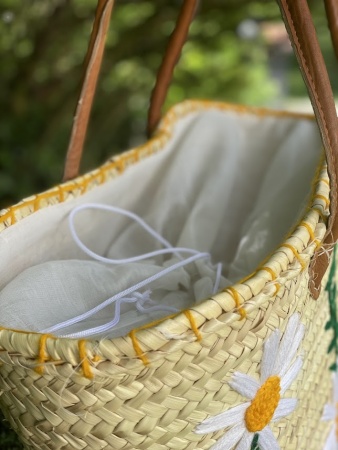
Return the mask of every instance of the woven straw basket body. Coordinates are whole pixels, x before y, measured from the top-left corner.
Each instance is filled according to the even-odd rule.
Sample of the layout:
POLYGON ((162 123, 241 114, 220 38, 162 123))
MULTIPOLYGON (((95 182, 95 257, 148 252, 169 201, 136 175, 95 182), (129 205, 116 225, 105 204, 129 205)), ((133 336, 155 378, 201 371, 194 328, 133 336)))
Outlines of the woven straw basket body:
MULTIPOLYGON (((337 233, 332 221, 336 214, 337 170, 333 155, 338 154, 338 144, 332 124, 336 124, 333 96, 327 95, 327 74, 323 72, 323 62, 318 55, 312 59, 307 52, 319 52, 313 41, 311 24, 307 19, 306 0, 280 0, 280 5, 303 70, 322 135, 327 158, 321 163, 313 180, 311 197, 306 212, 275 251, 245 279, 189 309, 133 330, 127 336, 100 340, 68 339, 29 331, 0 328, 0 404, 5 416, 27 449, 153 450, 252 449, 323 450, 334 420, 322 420, 326 406, 332 403, 332 369, 335 362, 336 299, 323 288, 335 284, 334 256, 326 263, 320 296, 316 300, 310 285, 321 280, 314 263, 326 254, 330 256, 337 233), (277 409, 284 404, 284 414, 277 409)), ((173 108, 163 119, 153 138, 144 145, 110 160, 98 169, 28 199, 0 213, 0 248, 4 271, 10 272, 13 259, 20 267, 20 250, 11 251, 10 245, 16 245, 15 232, 27 238, 25 250, 37 253, 34 264, 48 260, 49 256, 39 251, 39 239, 29 242, 29 231, 46 214, 53 214, 59 224, 75 202, 107 185, 165 149, 171 139, 175 126, 191 114, 202 113, 211 109, 256 117, 313 122, 314 117, 208 102, 188 101, 173 108)), ((55 237, 46 230, 43 238, 51 243, 55 237)))
MULTIPOLYGON (((287 396, 297 398, 300 403, 294 412, 274 425, 272 429, 281 447, 290 450, 321 449, 332 423, 320 421, 324 406, 331 399, 331 376, 329 368, 335 357, 325 355, 333 335, 324 328, 330 317, 327 294, 324 290, 317 301, 310 297, 308 286, 308 264, 325 233, 328 210, 329 184, 325 165, 319 170, 308 212, 286 240, 253 275, 242 282, 185 312, 154 325, 133 331, 128 336, 99 342, 58 339, 51 336, 1 329, 0 334, 0 374, 1 404, 7 419, 19 434, 27 449, 208 449, 224 434, 224 430, 204 435, 194 433, 195 427, 208 417, 216 415, 243 402, 243 398, 228 385, 234 370, 258 379, 264 343, 275 329, 284 331, 291 316, 298 311, 306 330, 302 346, 304 361, 300 374, 287 392, 287 396)), ((76 197, 117 176, 139 161, 161 151, 170 137, 176 121, 193 111, 211 108, 228 109, 228 105, 199 102, 187 102, 177 106, 166 116, 156 137, 146 145, 115 158, 91 173, 25 201, 3 212, 0 219, 3 235, 9 226, 25 226, 25 218, 42 208, 50 208, 61 202, 70 202, 76 197)), ((284 114, 233 107, 238 114, 284 114)))

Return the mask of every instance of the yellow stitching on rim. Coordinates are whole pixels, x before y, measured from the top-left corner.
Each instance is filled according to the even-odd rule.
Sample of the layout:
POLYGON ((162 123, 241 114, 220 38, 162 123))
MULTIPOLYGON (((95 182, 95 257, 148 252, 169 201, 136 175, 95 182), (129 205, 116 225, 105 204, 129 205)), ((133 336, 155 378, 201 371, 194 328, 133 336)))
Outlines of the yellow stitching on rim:
POLYGON ((60 185, 58 187, 59 202, 61 203, 64 202, 65 198, 64 193, 64 191, 60 185))
POLYGON ((131 338, 134 349, 138 357, 142 361, 144 365, 148 365, 149 363, 149 361, 147 357, 143 351, 142 350, 136 337, 136 330, 133 330, 129 332, 129 337, 131 338))
POLYGON ((85 177, 84 176, 83 182, 82 182, 80 187, 81 193, 82 194, 84 194, 86 192, 88 185, 91 180, 89 178, 85 177))
POLYGON ((141 326, 130 331, 129 333, 129 337, 131 338, 135 352, 145 365, 149 364, 149 361, 145 354, 142 350, 139 344, 136 336, 136 332, 154 327, 154 326, 158 325, 168 319, 170 319, 178 316, 181 312, 179 312, 162 318, 141 326))
POLYGON ((241 317, 240 321, 241 319, 242 321, 245 317, 246 319, 246 313, 245 309, 241 307, 241 303, 239 295, 237 291, 232 287, 229 287, 224 290, 227 291, 232 295, 239 313, 241 317))
POLYGON ((257 272, 252 272, 252 273, 246 276, 241 279, 240 280, 238 283, 238 284, 242 284, 246 281, 247 281, 255 275, 256 275, 257 272))
POLYGON ((320 179, 319 179, 317 183, 323 182, 324 183, 328 185, 329 187, 330 185, 330 183, 328 179, 322 178, 320 179))
POLYGON ((314 199, 315 201, 315 199, 319 199, 324 201, 326 205, 326 207, 329 207, 330 205, 330 200, 326 197, 323 195, 319 194, 315 194, 314 199))
POLYGON ((11 221, 11 225, 15 224, 17 221, 14 209, 13 211, 11 211, 9 215, 10 215, 11 221))
POLYGON ((37 195, 35 199, 33 204, 34 212, 38 211, 40 206, 40 201, 42 200, 42 196, 37 195))
POLYGON ((267 272, 271 275, 273 281, 274 280, 278 277, 277 276, 276 273, 270 268, 268 266, 264 266, 260 268, 259 269, 259 270, 263 270, 267 272))
POLYGON ((114 161, 115 163, 115 167, 118 171, 119 173, 123 173, 125 169, 125 167, 126 157, 124 156, 118 159, 119 160, 114 161))
POLYGON ((197 326, 196 320, 195 319, 192 314, 190 310, 187 310, 183 311, 190 323, 192 331, 193 331, 198 341, 200 341, 202 340, 202 336, 197 326))
POLYGON ((106 171, 104 167, 101 167, 99 170, 99 184, 103 184, 106 180, 106 171))
POLYGON ((316 250, 318 250, 321 246, 322 244, 320 240, 316 239, 315 235, 309 224, 304 221, 302 221, 299 226, 302 226, 306 228, 310 236, 311 242, 314 242, 316 245, 316 250))
POLYGON ((39 343, 39 347, 38 364, 40 365, 35 368, 35 371, 41 375, 44 373, 44 368, 43 364, 49 360, 49 356, 46 350, 46 345, 47 339, 52 337, 54 337, 48 334, 44 334, 40 337, 39 343))
POLYGON ((305 270, 306 266, 306 264, 302 257, 301 257, 296 249, 292 245, 285 243, 280 247, 285 247, 291 250, 294 255, 299 262, 302 268, 302 270, 305 270))
POLYGON ((81 365, 83 373, 86 378, 91 379, 94 377, 93 374, 89 361, 86 350, 86 339, 81 339, 83 340, 79 340, 78 344, 79 354, 81 365))
POLYGON ((301 222, 300 222, 299 226, 301 226, 306 228, 310 236, 311 241, 316 241, 315 235, 309 224, 304 221, 303 221, 301 222))

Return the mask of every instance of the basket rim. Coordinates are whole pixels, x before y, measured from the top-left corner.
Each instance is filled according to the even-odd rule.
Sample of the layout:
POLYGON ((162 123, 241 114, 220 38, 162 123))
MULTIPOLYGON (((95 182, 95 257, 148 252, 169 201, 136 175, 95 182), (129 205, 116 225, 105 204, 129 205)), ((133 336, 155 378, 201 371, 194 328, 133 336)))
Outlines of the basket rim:
MULTIPOLYGON (((63 338, 29 331, 0 328, 0 349, 9 352, 20 352, 23 356, 33 360, 32 365, 37 367, 37 371, 42 373, 43 365, 50 359, 54 362, 69 362, 75 366, 81 363, 84 375, 88 378, 92 378, 91 366, 104 360, 117 362, 124 359, 134 360, 136 364, 145 364, 169 342, 174 340, 181 345, 188 342, 201 341, 204 334, 216 333, 226 326, 235 325, 271 299, 281 296, 285 282, 298 276, 301 272, 306 270, 310 261, 324 238, 326 227, 325 223, 329 215, 329 180, 326 169, 326 165, 323 161, 319 164, 312 188, 312 192, 307 211, 296 226, 292 228, 279 247, 266 258, 253 274, 185 311, 135 329, 126 336, 101 341, 63 338), (149 345, 149 336, 155 337, 156 345, 149 345)), ((289 118, 315 121, 315 115, 246 106, 205 100, 188 100, 172 107, 162 120, 154 137, 141 146, 114 157, 98 168, 70 182, 63 183, 38 195, 30 197, 7 209, 0 211, 0 233, 41 209, 53 206, 48 203, 49 198, 53 200, 53 204, 58 204, 79 196, 105 182, 109 173, 118 176, 123 173, 125 167, 157 152, 164 148, 169 141, 177 121, 192 113, 212 109, 259 116, 289 118)))

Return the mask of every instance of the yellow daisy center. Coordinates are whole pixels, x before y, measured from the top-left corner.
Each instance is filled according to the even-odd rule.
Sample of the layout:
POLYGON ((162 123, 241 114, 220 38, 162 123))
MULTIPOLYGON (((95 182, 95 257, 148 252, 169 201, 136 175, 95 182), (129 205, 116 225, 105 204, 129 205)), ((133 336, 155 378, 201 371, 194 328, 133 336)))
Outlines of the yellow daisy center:
POLYGON ((280 401, 280 378, 277 376, 270 376, 258 390, 255 397, 246 411, 245 416, 246 428, 251 432, 257 432, 262 430, 271 420, 280 401))

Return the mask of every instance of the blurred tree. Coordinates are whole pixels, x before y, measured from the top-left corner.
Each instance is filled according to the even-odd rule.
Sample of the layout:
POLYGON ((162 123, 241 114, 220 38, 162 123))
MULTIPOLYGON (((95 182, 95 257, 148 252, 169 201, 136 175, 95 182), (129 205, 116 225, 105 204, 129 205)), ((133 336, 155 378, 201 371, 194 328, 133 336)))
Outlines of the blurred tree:
MULTIPOLYGON (((60 181, 63 163, 82 74, 82 62, 85 53, 97 0, 51 0, 47 3, 43 0, 0 0, 0 52, 1 58, 0 77, 1 83, 0 100, 2 107, 0 113, 0 206, 6 206, 21 198, 46 188, 60 181)), ((182 1, 124 1, 117 2, 114 10, 104 61, 89 130, 83 169, 93 168, 114 152, 121 151, 143 140, 148 102, 156 71, 182 1)), ((167 101, 167 106, 189 97, 204 97, 247 103, 264 103, 273 95, 274 87, 268 76, 267 54, 260 35, 252 41, 240 39, 236 31, 240 22, 247 16, 257 19, 277 19, 280 13, 274 1, 254 2, 248 5, 244 0, 228 1, 225 9, 223 0, 210 0, 201 4, 167 101)))
MULTIPOLYGON (((82 63, 86 50, 97 0, 0 0, 0 103, 0 207, 8 206, 24 197, 52 186, 61 180, 63 164, 82 75, 82 63)), ((166 43, 175 23, 181 0, 118 0, 114 9, 102 71, 90 124, 82 170, 87 170, 100 164, 112 154, 143 142, 149 97, 166 43)), ((280 22, 280 14, 275 0, 208 0, 201 3, 166 103, 166 107, 188 98, 207 98, 251 104, 272 104, 278 88, 269 73, 267 48, 259 26, 263 22, 280 22)), ((336 72, 336 64, 331 51, 322 2, 311 0, 321 41, 331 72, 336 72)), ((294 95, 306 95, 296 63, 293 58, 289 75, 289 91, 294 95)), ((0 426, 0 448, 6 450, 20 448, 10 434, 2 432, 0 426)))

